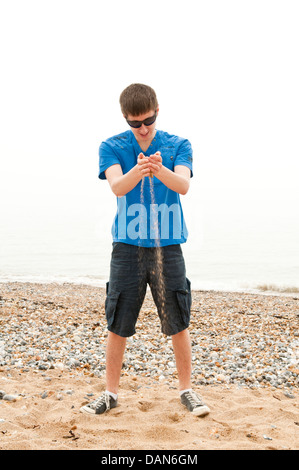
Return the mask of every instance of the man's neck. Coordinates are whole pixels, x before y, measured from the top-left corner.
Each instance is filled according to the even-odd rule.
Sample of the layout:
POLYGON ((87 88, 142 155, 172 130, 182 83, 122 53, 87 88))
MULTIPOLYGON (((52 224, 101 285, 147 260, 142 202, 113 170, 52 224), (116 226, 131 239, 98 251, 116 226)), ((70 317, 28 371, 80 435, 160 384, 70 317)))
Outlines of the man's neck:
POLYGON ((149 147, 151 142, 148 143, 144 142, 140 143, 142 142, 138 142, 139 145, 143 152, 146 152, 149 147))
POLYGON ((142 140, 136 139, 139 145, 143 152, 146 152, 148 149, 150 145, 155 137, 156 133, 156 130, 155 133, 153 137, 151 139, 147 140, 142 140))

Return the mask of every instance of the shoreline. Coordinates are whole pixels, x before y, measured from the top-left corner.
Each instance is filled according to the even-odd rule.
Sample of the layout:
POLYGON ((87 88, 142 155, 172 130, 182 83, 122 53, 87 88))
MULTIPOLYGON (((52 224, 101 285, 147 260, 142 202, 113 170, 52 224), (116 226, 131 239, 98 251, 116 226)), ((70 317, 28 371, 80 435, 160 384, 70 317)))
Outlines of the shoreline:
POLYGON ((177 390, 178 384, 171 339, 160 332, 160 325, 151 294, 147 293, 136 327, 136 334, 128 339, 123 364, 119 395, 120 406, 101 417, 88 417, 79 412, 80 406, 96 397, 105 387, 105 347, 107 334, 105 314, 105 288, 87 285, 70 283, 35 283, 12 282, 0 284, 0 389, 12 397, 11 401, 0 399, 0 449, 191 449, 299 449, 299 384, 298 380, 299 338, 298 324, 299 312, 299 299, 288 296, 274 296, 248 293, 192 290, 191 322, 189 330, 192 343, 193 365, 192 384, 212 410, 209 416, 201 419, 193 417, 180 403, 177 390))
MULTIPOLYGON (((201 288, 192 288, 192 292, 211 293, 238 294, 249 294, 267 296, 274 296, 297 297, 299 298, 299 288, 294 287, 294 289, 286 287, 284 288, 276 288, 276 290, 271 290, 266 284, 265 287, 261 286, 261 288, 257 287, 256 288, 224 289, 217 289, 209 288, 205 289, 201 288)), ((52 280, 48 279, 42 280, 25 280, 0 280, 0 285, 11 284, 29 284, 36 285, 40 284, 53 285, 67 285, 82 286, 96 288, 101 289, 105 289, 106 280, 101 283, 89 283, 85 281, 81 280, 76 281, 74 280, 52 280)))

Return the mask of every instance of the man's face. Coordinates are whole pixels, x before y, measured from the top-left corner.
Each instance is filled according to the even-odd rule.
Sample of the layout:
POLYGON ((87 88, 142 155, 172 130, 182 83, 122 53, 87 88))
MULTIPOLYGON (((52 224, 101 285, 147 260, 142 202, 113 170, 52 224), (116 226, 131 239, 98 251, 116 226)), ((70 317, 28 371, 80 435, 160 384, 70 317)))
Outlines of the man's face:
MULTIPOLYGON (((148 126, 147 127, 144 123, 138 128, 130 127, 138 143, 144 143, 151 142, 155 135, 156 120, 154 123, 148 126)), ((136 116, 129 115, 126 117, 128 121, 142 121, 155 115, 155 110, 153 110, 148 112, 147 113, 136 116)), ((159 109, 157 109, 157 114, 158 116, 159 109)))

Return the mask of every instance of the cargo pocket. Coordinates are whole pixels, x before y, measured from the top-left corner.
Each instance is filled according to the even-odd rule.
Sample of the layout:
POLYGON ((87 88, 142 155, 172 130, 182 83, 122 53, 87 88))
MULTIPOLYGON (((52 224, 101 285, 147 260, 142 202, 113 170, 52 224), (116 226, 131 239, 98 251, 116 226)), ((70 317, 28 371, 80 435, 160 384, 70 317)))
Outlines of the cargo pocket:
POLYGON ((106 286, 106 292, 107 294, 105 302, 105 311, 108 328, 108 329, 112 326, 113 322, 114 322, 116 309, 119 297, 120 296, 120 292, 114 291, 110 289, 109 288, 109 283, 107 283, 106 286))
POLYGON ((178 303, 181 315, 183 322, 186 326, 186 328, 189 324, 190 320, 190 313, 192 300, 191 295, 191 284, 188 278, 186 278, 186 288, 184 289, 177 289, 176 292, 176 296, 178 303))

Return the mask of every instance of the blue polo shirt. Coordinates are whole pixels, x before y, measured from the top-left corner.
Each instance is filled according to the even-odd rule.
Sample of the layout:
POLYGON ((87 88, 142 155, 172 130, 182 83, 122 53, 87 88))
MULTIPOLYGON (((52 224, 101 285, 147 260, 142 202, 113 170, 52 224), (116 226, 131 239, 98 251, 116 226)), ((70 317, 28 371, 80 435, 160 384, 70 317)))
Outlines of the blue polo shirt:
MULTIPOLYGON (((188 233, 184 218, 179 194, 170 189, 154 176, 153 178, 145 177, 125 196, 117 197, 117 211, 113 222, 112 231, 113 241, 147 247, 164 246, 183 243, 187 241, 188 233)), ((175 165, 183 165, 189 168, 193 177, 192 162, 192 149, 190 141, 157 129, 155 137, 146 152, 142 151, 132 131, 128 131, 112 137, 101 143, 99 150, 99 179, 106 179, 105 172, 109 167, 119 163, 124 174, 131 170, 137 163, 138 155, 142 152, 146 157, 160 150, 163 165, 174 172, 175 165)))

